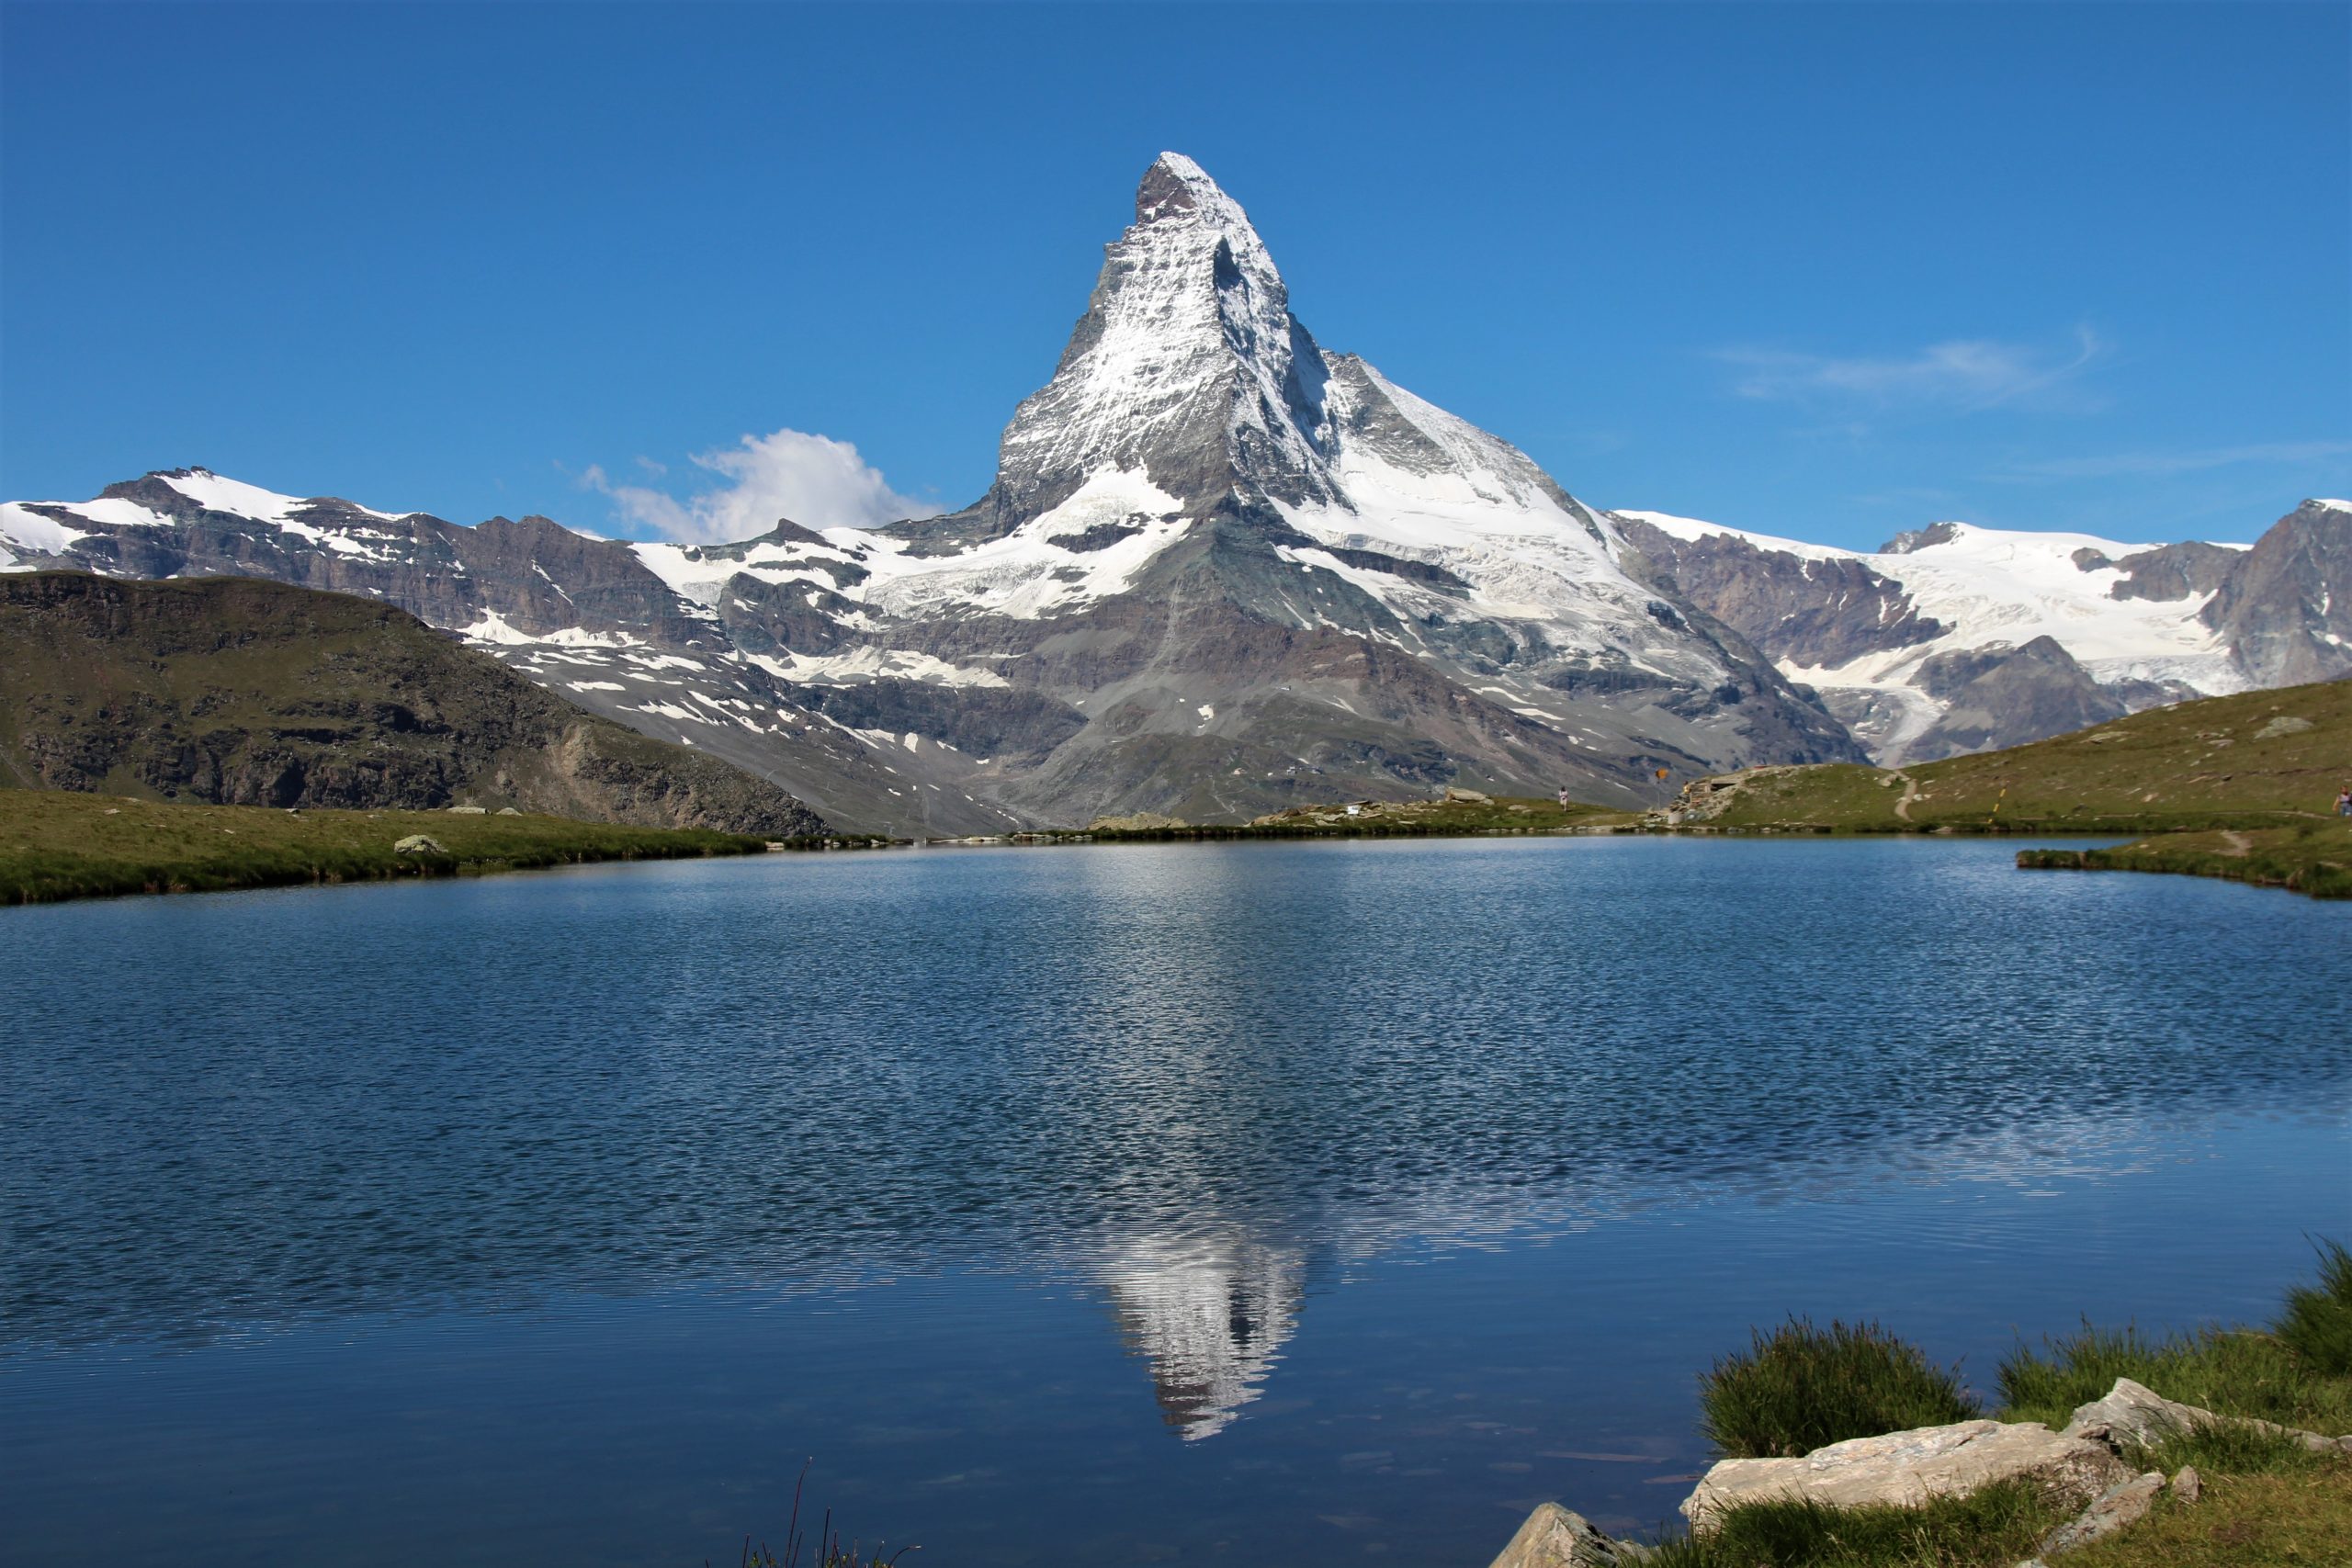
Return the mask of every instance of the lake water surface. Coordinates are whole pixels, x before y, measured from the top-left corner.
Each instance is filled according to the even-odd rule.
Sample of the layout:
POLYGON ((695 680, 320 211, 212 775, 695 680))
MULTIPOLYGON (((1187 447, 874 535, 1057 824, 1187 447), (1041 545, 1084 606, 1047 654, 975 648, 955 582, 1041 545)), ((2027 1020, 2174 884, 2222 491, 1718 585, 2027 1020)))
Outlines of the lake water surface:
POLYGON ((2011 843, 1594 838, 963 850, 616 867, 479 881, 136 900, 0 912, 0 1562, 684 1564, 733 1560, 746 1531, 780 1540, 796 1475, 858 1536, 919 1543, 933 1568, 1068 1562, 1485 1564, 1532 1504, 1553 1496, 1617 1529, 1664 1522, 1708 1458, 1695 1430, 1694 1372, 1785 1314, 1880 1317, 1985 1387, 2005 1348, 2095 1318, 2159 1327, 2265 1316, 2312 1260, 2306 1235, 2352 1233, 2352 908, 2187 878, 2017 873, 2011 843))

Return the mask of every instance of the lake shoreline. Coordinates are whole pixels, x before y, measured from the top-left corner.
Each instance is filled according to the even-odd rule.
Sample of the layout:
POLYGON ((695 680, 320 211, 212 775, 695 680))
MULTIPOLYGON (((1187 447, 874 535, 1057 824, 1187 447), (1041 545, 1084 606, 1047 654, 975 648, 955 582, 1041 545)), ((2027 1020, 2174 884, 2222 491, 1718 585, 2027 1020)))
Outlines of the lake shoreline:
POLYGON ((2147 837, 2116 846, 2019 851, 2020 869, 2125 870, 2209 876, 2329 898, 2352 897, 2352 823, 2316 822, 2283 828, 2233 818, 2196 830, 2126 819, 2097 826, 2027 819, 1982 823, 1678 822, 1658 812, 1641 814, 1536 800, 1454 795, 1436 801, 1303 807, 1250 823, 1114 825, 917 840, 845 831, 780 840, 700 829, 639 829, 561 818, 443 811, 299 811, 158 802, 50 791, 0 791, 0 904, 53 903, 89 898, 502 874, 570 865, 779 852, 817 853, 894 849, 1502 838, 1617 837, 1928 839, 2147 837))

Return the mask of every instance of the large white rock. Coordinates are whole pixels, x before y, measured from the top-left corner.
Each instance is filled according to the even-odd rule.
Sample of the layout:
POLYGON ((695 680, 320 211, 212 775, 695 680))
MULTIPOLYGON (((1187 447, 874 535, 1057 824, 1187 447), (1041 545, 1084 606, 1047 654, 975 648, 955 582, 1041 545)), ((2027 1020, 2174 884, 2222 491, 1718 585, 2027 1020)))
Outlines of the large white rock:
POLYGON ((1556 1503, 1547 1502, 1534 1510, 1489 1568, 1629 1568, 1649 1555, 1649 1549, 1633 1543, 1617 1541, 1592 1526, 1589 1521, 1556 1503))
POLYGON ((1695 1529, 1703 1529, 1716 1513, 1739 1504, 1779 1497, 1803 1499, 1838 1507, 1881 1505, 1917 1506, 1938 1496, 1966 1495, 1996 1483, 2024 1479, 2048 1487, 2067 1503, 2082 1506, 2133 1474, 2105 1445, 2084 1438, 2055 1433, 2039 1423, 2007 1423, 1980 1419, 1839 1442, 1798 1458, 1724 1460, 1713 1466, 1680 1508, 1695 1529))
POLYGON ((2100 1442, 2112 1448, 2152 1447, 2167 1438, 2211 1427, 2235 1426, 2289 1438, 2314 1452, 2352 1452, 2352 1438, 2335 1438, 2249 1417, 2224 1416, 2203 1408, 2168 1400, 2130 1379, 2120 1378, 2108 1394, 2074 1411, 2064 1434, 2100 1442))

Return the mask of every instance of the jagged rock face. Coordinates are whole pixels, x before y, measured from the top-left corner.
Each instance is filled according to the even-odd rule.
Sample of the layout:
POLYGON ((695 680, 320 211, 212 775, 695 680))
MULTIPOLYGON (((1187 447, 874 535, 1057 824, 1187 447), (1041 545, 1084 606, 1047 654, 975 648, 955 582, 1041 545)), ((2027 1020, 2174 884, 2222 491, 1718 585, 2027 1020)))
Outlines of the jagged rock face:
POLYGON ((1623 519, 1627 537, 1667 570, 1682 591, 1760 649, 1800 666, 1841 666, 1865 654, 1905 648, 1934 639, 1945 630, 1941 623, 1922 615, 1900 585, 1856 558, 1819 558, 1767 549, 1747 539, 1718 536, 1690 541, 1679 539, 1635 514, 1623 519))
POLYGON ((642 826, 700 827, 786 837, 823 830, 823 822, 775 785, 691 750, 663 744, 577 708, 390 606, 264 581, 121 582, 83 574, 0 575, 0 781, 23 787, 123 792, 215 804, 293 807, 436 809, 460 802, 642 826))
POLYGON ((1859 760, 1848 733, 1727 623, 1696 605, 1603 515, 1580 504, 1521 452, 1397 388, 1359 358, 1325 353, 1291 314, 1284 283, 1243 210, 1190 161, 1170 153, 1152 165, 1052 381, 1015 412, 988 496, 956 515, 872 531, 782 525, 761 538, 713 547, 588 540, 539 518, 463 529, 436 519, 272 495, 196 469, 152 476, 93 503, 0 507, 0 544, 28 566, 62 560, 126 574, 243 572, 370 594, 463 632, 526 674, 649 733, 694 744, 777 781, 844 825, 953 833, 1139 811, 1241 820, 1306 800, 1419 795, 1447 784, 1631 804, 1659 797, 1658 769, 1680 778, 1759 761, 1859 760))
POLYGON ((332 497, 306 500, 279 496, 197 469, 179 469, 107 487, 98 501, 77 508, 39 504, 7 509, 46 518, 70 531, 87 529, 91 521, 115 524, 75 541, 74 562, 132 578, 244 574, 396 603, 434 625, 464 628, 491 613, 521 630, 543 631, 590 624, 602 630, 625 630, 662 646, 688 645, 695 631, 664 582, 642 567, 627 544, 581 535, 543 517, 494 518, 476 527, 461 527, 425 513, 390 514, 332 497))
POLYGON ((1905 748, 1905 761, 1927 761, 1968 752, 2003 749, 2091 727, 2123 716, 2129 711, 2121 701, 2098 685, 2053 637, 2041 637, 2014 650, 1988 650, 1943 656, 1922 671, 1922 687, 1947 705, 1938 721, 1905 748))
POLYGON ((2245 553, 2233 548, 2191 541, 2139 551, 2111 561, 2099 552, 2087 547, 2075 551, 2073 559, 2086 572, 2112 567, 2121 574, 2109 592, 2117 600, 2142 598, 2172 602, 2219 589, 2245 553))
POLYGON ((2201 619, 2228 639, 2233 653, 2256 684, 2293 684, 2352 674, 2352 502, 2309 501, 2276 524, 2236 565, 2202 611, 2201 619))
POLYGON ((1099 472, 1148 470, 1158 488, 1196 508, 1240 487, 1295 502, 1330 495, 1322 463, 1322 355, 1290 313, 1286 286, 1243 210, 1187 158, 1165 153, 1148 172, 1137 191, 1136 225, 1108 249, 1098 284, 1048 385, 1023 404, 1001 437, 999 476, 991 496, 1001 515, 1018 521, 1052 509, 1099 472))

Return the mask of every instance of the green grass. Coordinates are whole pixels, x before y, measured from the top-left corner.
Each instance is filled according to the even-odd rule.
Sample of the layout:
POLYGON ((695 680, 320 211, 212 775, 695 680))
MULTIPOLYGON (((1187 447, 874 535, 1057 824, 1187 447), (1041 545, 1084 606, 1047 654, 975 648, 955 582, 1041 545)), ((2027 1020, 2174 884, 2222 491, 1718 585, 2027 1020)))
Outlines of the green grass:
POLYGON ((2278 827, 2324 819, 2352 762, 2352 682, 2338 681, 2208 699, 2153 710, 2030 745, 1892 770, 1837 764, 1771 771, 1743 786, 1713 824, 1724 828, 1822 828, 1849 831, 1893 832, 1919 830, 2147 833, 2278 827), (1897 812, 1910 785, 1908 815, 1897 812))
POLYGON ((1972 1419, 1984 1412, 1962 1390, 1955 1371, 1934 1366, 1921 1350, 1870 1323, 1819 1327, 1796 1317, 1770 1334, 1755 1331, 1750 1350, 1721 1359, 1701 1380, 1702 1429, 1725 1457, 1794 1457, 1840 1440, 1972 1419))
POLYGON ((2079 850, 2044 849, 2019 852, 2017 864, 2025 869, 2159 872, 2243 881, 2256 886, 2281 887, 2322 898, 2352 898, 2352 820, 2337 818, 2284 827, 2225 831, 2165 833, 2109 849, 2079 850))
POLYGON ((537 816, 459 816, 438 812, 287 811, 260 807, 193 806, 66 792, 0 790, 0 904, 153 892, 210 891, 277 886, 519 870, 577 863, 759 852, 765 840, 697 829, 639 829, 537 816), (391 847, 401 837, 429 835, 447 852, 441 855, 397 856, 391 847))
POLYGON ((2066 1555, 2063 1568, 2344 1568, 2352 1554, 2352 1462, 2336 1461, 2301 1468, 2291 1473, 2204 1473, 2204 1498, 2193 1506, 2160 1497, 2151 1516, 2132 1529, 2066 1555))
POLYGON ((2333 1377, 2352 1377, 2352 1255, 2343 1245, 2331 1240, 2319 1243, 2321 1280, 2317 1287, 2300 1286, 2289 1291, 2282 1314, 2273 1326, 2277 1337, 2314 1371, 2333 1377))
POLYGON ((2253 1417, 2332 1435, 2352 1432, 2352 1379, 2321 1371, 2278 1336, 2243 1329, 2215 1330, 2154 1338, 2130 1328, 2104 1330, 2087 1324, 2075 1335, 2047 1341, 2038 1349, 2021 1346, 2001 1363, 1998 1378, 2005 1418, 2064 1427, 2075 1408, 2107 1395, 2119 1377, 2131 1378, 2169 1399, 2224 1415, 2253 1417))
POLYGON ((2184 1466, 2195 1467, 2201 1474, 2312 1474, 2330 1470, 2340 1462, 2340 1456, 2320 1453, 2283 1432, 2226 1424, 2168 1436, 2154 1446, 2131 1448, 2123 1457, 2139 1471, 2156 1470, 2171 1475, 2184 1466))
POLYGON ((1884 1506, 1837 1508, 1804 1500, 1764 1500, 1724 1510, 1706 1533, 1662 1541, 1647 1568, 2004 1568, 2031 1555, 2038 1541, 2066 1517, 2030 1486, 2012 1483, 1985 1487, 1967 1496, 1936 1498, 1917 1507, 1884 1506))

